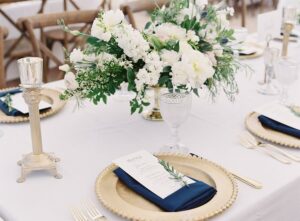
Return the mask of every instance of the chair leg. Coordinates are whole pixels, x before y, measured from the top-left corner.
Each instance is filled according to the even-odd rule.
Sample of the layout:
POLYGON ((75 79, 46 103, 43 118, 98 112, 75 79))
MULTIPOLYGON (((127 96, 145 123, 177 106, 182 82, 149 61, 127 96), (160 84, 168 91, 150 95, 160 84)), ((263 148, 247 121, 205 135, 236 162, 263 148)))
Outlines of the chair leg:
MULTIPOLYGON (((45 55, 44 58, 44 81, 47 82, 48 82, 49 79, 48 78, 49 69, 50 65, 50 58, 49 60, 48 56, 45 55)), ((47 47, 52 51, 53 47, 55 42, 53 40, 49 39, 45 39, 47 47)))

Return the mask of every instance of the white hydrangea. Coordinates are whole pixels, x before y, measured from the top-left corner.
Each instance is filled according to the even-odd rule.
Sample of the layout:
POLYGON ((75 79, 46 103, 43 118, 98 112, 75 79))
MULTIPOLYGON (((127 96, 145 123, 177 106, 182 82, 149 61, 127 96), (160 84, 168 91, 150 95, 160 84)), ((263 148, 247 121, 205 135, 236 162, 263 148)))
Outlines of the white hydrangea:
POLYGON ((170 23, 163 23, 155 28, 155 36, 157 36, 160 40, 164 41, 171 40, 185 40, 186 38, 186 30, 177 25, 170 23))
POLYGON ((193 71, 192 70, 190 66, 190 65, 181 61, 174 63, 171 68, 172 70, 172 72, 170 73, 172 77, 172 84, 175 86, 184 85, 188 83, 188 78, 189 72, 193 71))
POLYGON ((108 53, 104 52, 103 52, 99 54, 97 58, 98 63, 97 64, 97 65, 101 70, 104 66, 104 64, 113 60, 117 60, 114 56, 108 53))
POLYGON ((137 74, 136 76, 136 80, 135 81, 137 90, 139 91, 144 88, 142 87, 145 85, 153 86, 157 85, 160 77, 160 74, 163 69, 163 62, 160 57, 158 53, 155 51, 153 51, 146 56, 145 60, 145 64, 144 68, 140 69, 137 74))
POLYGON ((84 56, 83 52, 79 49, 77 49, 75 48, 70 54, 70 62, 74 63, 81 62, 83 60, 84 56))
POLYGON ((145 61, 145 68, 150 72, 157 73, 159 74, 163 69, 163 63, 159 55, 156 51, 153 51, 147 55, 144 61, 145 61))
POLYGON ((145 84, 151 86, 153 86, 157 84, 160 76, 160 74, 156 72, 149 72, 144 68, 139 70, 136 76, 138 78, 135 81, 137 90, 141 90, 142 86, 145 84))
POLYGON ((115 33, 117 38, 116 39, 117 42, 119 47, 122 48, 125 54, 136 62, 140 59, 144 59, 147 54, 147 52, 150 48, 149 43, 144 39, 142 35, 139 31, 134 29, 129 25, 124 25, 122 28, 115 33))
POLYGON ((68 72, 65 74, 64 81, 67 88, 68 89, 72 90, 76 90, 79 86, 77 80, 76 82, 76 77, 74 73, 72 72, 68 72))
POLYGON ((180 59, 180 54, 177 52, 173 50, 169 50, 163 49, 161 52, 160 56, 162 61, 164 62, 164 66, 170 66, 176 62, 180 59))

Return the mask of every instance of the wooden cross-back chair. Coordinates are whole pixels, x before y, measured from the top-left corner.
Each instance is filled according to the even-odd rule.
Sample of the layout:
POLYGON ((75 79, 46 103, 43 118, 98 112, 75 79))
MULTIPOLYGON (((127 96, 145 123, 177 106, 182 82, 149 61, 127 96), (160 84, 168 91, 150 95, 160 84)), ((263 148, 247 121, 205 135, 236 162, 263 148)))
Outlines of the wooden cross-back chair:
POLYGON ((48 60, 52 61, 58 66, 62 65, 64 61, 62 61, 49 49, 45 43, 36 36, 34 30, 40 29, 41 30, 48 27, 52 27, 57 26, 57 21, 61 19, 64 20, 65 24, 69 25, 80 24, 92 24, 94 20, 98 14, 98 10, 86 10, 82 11, 74 11, 57 13, 47 14, 41 14, 20 19, 19 21, 24 27, 26 31, 26 36, 31 42, 33 49, 33 56, 40 57, 44 59, 44 81, 47 82, 48 80, 47 71, 48 73, 48 60))
MULTIPOLYGON (((5 65, 5 71, 11 63, 13 61, 22 57, 31 55, 32 49, 30 48, 30 44, 27 43, 26 40, 24 41, 25 38, 24 33, 22 29, 17 23, 1 6, 8 4, 9 4, 28 1, 29 0, 0 0, 0 15, 1 15, 15 28, 16 28, 20 35, 18 38, 10 40, 5 44, 5 48, 4 57, 8 59, 5 65)), ((45 4, 47 0, 41 0, 41 4, 39 9, 38 9, 37 13, 43 13, 45 4)))
POLYGON ((6 78, 4 64, 4 40, 7 36, 8 34, 8 30, 3 27, 0 26, 0 88, 4 88, 6 85, 6 78))
MULTIPOLYGON (((71 35, 62 31, 61 29, 52 29, 54 30, 45 31, 45 40, 48 48, 52 49, 53 46, 55 42, 58 42, 60 43, 65 47, 63 48, 68 49, 68 44, 74 42, 75 38, 71 35)), ((63 9, 64 11, 68 11, 69 10, 68 6, 68 2, 73 6, 75 10, 82 10, 74 0, 63 0, 63 9)), ((103 0, 99 6, 97 10, 104 9, 109 9, 111 5, 107 4, 111 1, 107 0, 103 0)), ((74 28, 80 31, 84 31, 90 28, 91 27, 88 24, 74 28)))
POLYGON ((139 12, 146 11, 150 12, 154 10, 158 7, 162 7, 164 5, 168 4, 170 0, 135 0, 137 1, 132 1, 125 3, 121 5, 121 9, 123 12, 125 16, 127 16, 128 21, 133 27, 133 28, 137 29, 137 25, 136 20, 134 14, 135 13, 139 12))

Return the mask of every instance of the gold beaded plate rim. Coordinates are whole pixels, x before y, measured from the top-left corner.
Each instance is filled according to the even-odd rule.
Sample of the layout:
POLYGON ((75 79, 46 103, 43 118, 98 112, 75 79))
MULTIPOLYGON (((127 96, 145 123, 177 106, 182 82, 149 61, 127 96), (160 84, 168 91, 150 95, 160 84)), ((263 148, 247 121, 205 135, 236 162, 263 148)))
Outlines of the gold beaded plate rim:
POLYGON ((263 55, 264 51, 264 47, 260 44, 255 42, 245 42, 245 44, 252 47, 256 49, 256 52, 254 54, 248 55, 239 55, 239 59, 252 59, 257 58, 263 55))
MULTIPOLYGON (((56 90, 48 88, 42 88, 41 91, 42 99, 47 102, 51 104, 51 108, 50 109, 45 111, 40 114, 40 118, 43 118, 48 117, 55 114, 61 110, 64 106, 66 103, 66 101, 62 101, 59 97, 60 92, 56 90)), ((29 116, 8 116, 5 114, 0 110, 0 123, 18 123, 25 122, 29 121, 29 116)), ((0 90, 1 91, 6 91, 11 90, 17 88, 7 88, 0 90)))
POLYGON ((206 179, 211 179, 210 182, 214 183, 217 190, 216 195, 207 203, 194 209, 178 212, 165 212, 161 210, 156 206, 135 193, 119 182, 117 176, 113 174, 113 170, 117 168, 117 165, 112 164, 105 168, 99 175, 96 180, 95 188, 98 199, 105 207, 114 213, 128 220, 139 221, 179 221, 183 220, 188 221, 194 221, 205 220, 222 213, 234 203, 237 197, 238 189, 236 182, 230 173, 220 166, 208 160, 184 154, 158 153, 156 156, 169 162, 177 169, 187 175, 197 179, 197 176, 203 176, 201 174, 207 175, 206 179))
POLYGON ((253 112, 248 115, 247 116, 245 122, 246 128, 252 133, 258 137, 267 141, 287 147, 296 148, 300 148, 300 139, 294 137, 286 134, 282 133, 263 127, 258 118, 259 114, 255 112, 253 112))

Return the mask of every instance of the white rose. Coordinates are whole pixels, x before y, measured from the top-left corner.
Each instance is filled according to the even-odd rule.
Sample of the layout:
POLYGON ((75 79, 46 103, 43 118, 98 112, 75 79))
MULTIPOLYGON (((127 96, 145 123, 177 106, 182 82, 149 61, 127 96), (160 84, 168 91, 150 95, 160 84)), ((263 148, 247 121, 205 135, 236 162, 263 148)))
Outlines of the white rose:
POLYGON ((207 79, 212 77, 214 75, 215 71, 209 58, 199 51, 194 50, 184 54, 182 56, 182 62, 183 62, 189 65, 192 71, 189 71, 189 81, 190 85, 194 88, 200 87, 207 79))
POLYGON ((79 49, 75 49, 77 48, 73 49, 73 50, 70 55, 70 62, 74 63, 81 62, 83 60, 84 56, 83 52, 79 49))
POLYGON ((64 64, 64 65, 59 66, 59 70, 66 72, 68 72, 70 70, 70 66, 68 64, 64 64))
POLYGON ((178 62, 178 61, 180 58, 180 54, 177 52, 173 50, 169 50, 163 49, 161 52, 161 56, 160 54, 161 59, 166 65, 170 65, 170 67, 173 63, 178 62))
POLYGON ((77 81, 76 80, 76 76, 73 74, 75 73, 70 72, 66 73, 66 74, 64 78, 64 81, 67 88, 67 89, 74 90, 78 88, 79 86, 77 81))
POLYGON ((190 44, 187 43, 189 42, 184 41, 180 41, 179 44, 179 52, 180 54, 187 53, 191 51, 193 51, 193 49, 190 44))
POLYGON ((122 11, 118 9, 116 10, 112 10, 108 11, 103 14, 103 23, 108 27, 112 27, 121 23, 124 19, 124 15, 122 11))
POLYGON ((112 35, 111 34, 108 30, 106 33, 103 27, 101 27, 101 22, 97 19, 95 19, 92 26, 91 30, 91 34, 92 36, 104 41, 108 42, 111 38, 112 35))
POLYGON ((173 39, 174 40, 184 40, 186 37, 186 30, 178 26, 171 23, 163 23, 155 28, 155 34, 160 40, 164 41, 173 39))

